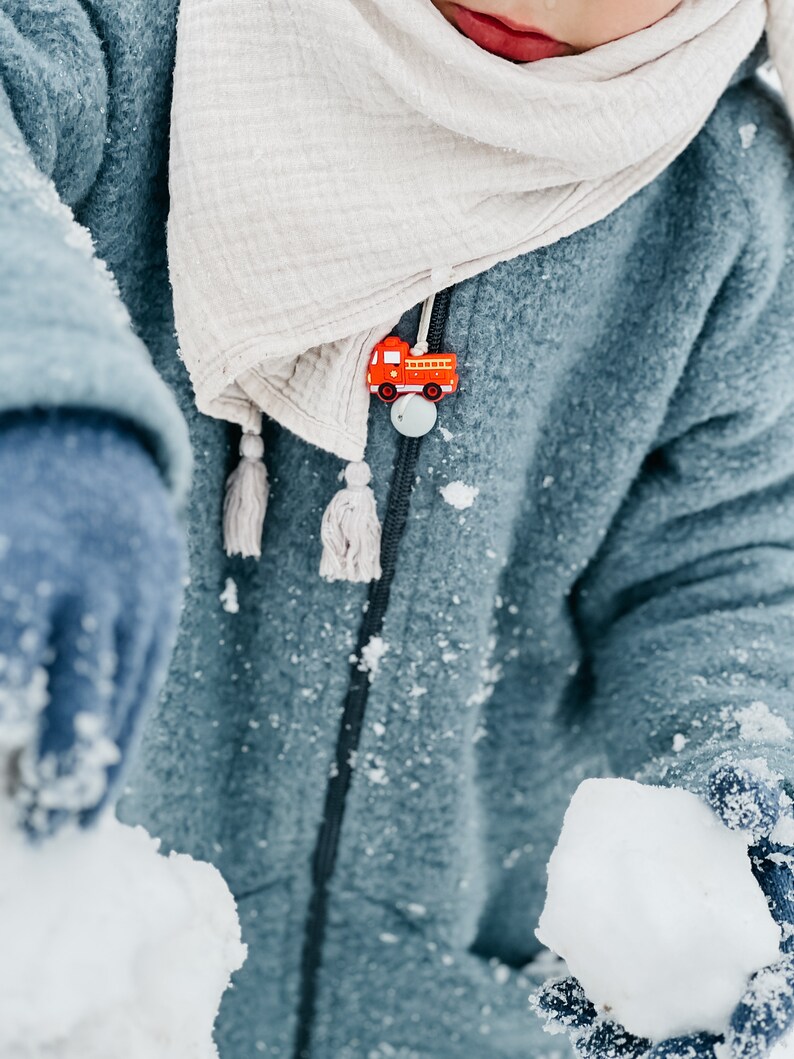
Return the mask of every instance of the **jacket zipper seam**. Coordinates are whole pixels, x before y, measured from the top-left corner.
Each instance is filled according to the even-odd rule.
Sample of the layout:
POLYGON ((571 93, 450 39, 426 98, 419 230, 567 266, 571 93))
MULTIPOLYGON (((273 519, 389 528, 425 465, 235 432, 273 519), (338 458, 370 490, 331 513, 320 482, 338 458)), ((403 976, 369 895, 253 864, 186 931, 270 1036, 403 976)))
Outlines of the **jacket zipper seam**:
MULTIPOLYGON (((326 785, 324 809, 312 859, 312 891, 307 912, 300 972, 300 990, 293 1059, 310 1059, 312 1030, 315 1012, 317 987, 327 915, 328 887, 334 871, 347 799, 353 772, 352 759, 359 745, 366 709, 370 684, 368 672, 359 668, 363 649, 382 629, 389 601, 392 581, 396 572, 398 550, 407 522, 422 438, 403 437, 400 441, 391 484, 387 498, 381 545, 382 578, 370 584, 366 609, 361 622, 336 742, 335 768, 326 785)), ((430 321, 427 341, 429 352, 440 353, 448 315, 453 286, 437 293, 430 321)))

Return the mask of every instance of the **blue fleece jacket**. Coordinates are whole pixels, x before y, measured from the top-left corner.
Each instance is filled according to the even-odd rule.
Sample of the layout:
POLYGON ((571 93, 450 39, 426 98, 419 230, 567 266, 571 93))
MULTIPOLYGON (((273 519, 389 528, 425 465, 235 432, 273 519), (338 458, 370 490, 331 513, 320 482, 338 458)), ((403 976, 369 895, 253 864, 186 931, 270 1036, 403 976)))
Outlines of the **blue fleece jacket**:
MULTIPOLYGON (((13 210, 0 206, 0 228, 31 264, 15 285, 0 284, 2 400, 7 408, 66 402, 117 411, 138 425, 173 483, 183 482, 187 458, 179 419, 147 362, 96 293, 82 300, 82 287, 99 282, 40 201, 31 158, 65 188, 115 275, 137 331, 188 419, 196 467, 187 513, 191 569, 181 630, 168 680, 119 811, 176 847, 216 862, 236 893, 250 956, 222 1007, 217 1031, 222 1059, 293 1056, 296 1039, 310 1059, 514 1059, 565 1054, 565 1043, 544 1035, 526 1002, 532 979, 543 974, 533 930, 544 898, 545 866, 571 792, 584 776, 614 774, 701 787, 713 759, 763 756, 790 777, 794 635, 794 384, 791 130, 777 100, 747 70, 726 93, 699 137, 658 179, 605 220, 549 248, 506 262, 453 288, 443 344, 460 355, 461 391, 441 403, 439 428, 424 440, 378 651, 379 665, 367 673, 366 709, 326 886, 321 929, 306 945, 306 923, 317 925, 317 839, 336 762, 341 711, 360 663, 358 639, 368 588, 319 580, 319 518, 338 481, 339 462, 268 422, 265 430, 272 489, 261 563, 225 558, 219 537, 223 482, 236 453, 237 432, 196 414, 174 340, 164 258, 165 140, 176 1, 0 0, 0 60, 9 103, 2 126, 3 166, 11 156, 24 168, 13 210), (42 270, 77 312, 41 308, 42 270), (479 489, 472 506, 460 511, 440 491, 454 481, 479 489), (69 156, 88 169, 72 185, 58 164, 69 156), (31 321, 43 319, 47 341, 32 341, 31 321), (306 1002, 307 965, 313 965, 311 1005, 306 1002)), ((368 455, 382 512, 398 445, 385 408, 372 403, 368 455)), ((396 330, 411 341, 418 326, 419 306, 407 311, 396 330)))

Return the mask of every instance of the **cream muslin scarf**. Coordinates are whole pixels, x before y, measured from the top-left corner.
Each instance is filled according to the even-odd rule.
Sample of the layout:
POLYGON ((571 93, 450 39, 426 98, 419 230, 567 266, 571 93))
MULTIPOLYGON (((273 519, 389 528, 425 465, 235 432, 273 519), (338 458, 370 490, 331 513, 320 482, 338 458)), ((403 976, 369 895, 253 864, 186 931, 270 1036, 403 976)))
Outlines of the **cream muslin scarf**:
POLYGON ((406 310, 448 286, 597 222, 660 174, 698 133, 741 62, 752 52, 767 24, 772 52, 794 99, 794 0, 687 0, 653 27, 582 54, 522 64, 506 61, 478 47, 447 22, 429 0, 181 0, 172 117, 168 243, 178 337, 200 411, 243 427, 242 461, 227 501, 227 550, 258 556, 266 487, 260 431, 262 411, 304 439, 342 458, 359 462, 365 453, 369 395, 364 378, 371 347, 387 335, 406 310))

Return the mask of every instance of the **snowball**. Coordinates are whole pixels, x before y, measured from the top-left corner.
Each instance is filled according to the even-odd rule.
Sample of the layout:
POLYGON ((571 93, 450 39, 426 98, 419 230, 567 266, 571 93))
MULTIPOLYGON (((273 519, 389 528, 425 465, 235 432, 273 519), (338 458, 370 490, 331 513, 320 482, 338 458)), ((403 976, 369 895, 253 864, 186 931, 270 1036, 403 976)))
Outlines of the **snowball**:
POLYGON ((751 872, 746 839, 726 827, 703 801, 685 790, 647 786, 623 779, 585 780, 577 790, 566 813, 561 836, 549 862, 547 898, 536 936, 564 959, 596 1008, 637 1035, 657 1041, 701 1031, 723 1032, 751 974, 779 958, 780 931, 751 872))
POLYGON ((790 1031, 772 1050, 769 1054, 768 1059, 794 1059, 794 1032, 790 1031))
POLYGON ((474 486, 468 485, 461 481, 454 481, 440 488, 440 492, 445 502, 458 510, 464 510, 470 508, 479 494, 479 488, 474 486))
POLYGON ((0 806, 0 842, 3 865, 0 881, 0 1050, 3 1059, 104 1059, 122 1054, 127 1059, 217 1059, 211 1031, 230 974, 240 967, 245 957, 233 898, 216 868, 181 855, 161 856, 157 843, 141 828, 126 828, 108 813, 92 831, 67 829, 45 843, 34 847, 14 829, 7 804, 0 806))
POLYGON ((770 836, 771 840, 777 844, 790 847, 794 847, 794 820, 790 815, 782 814, 770 836))

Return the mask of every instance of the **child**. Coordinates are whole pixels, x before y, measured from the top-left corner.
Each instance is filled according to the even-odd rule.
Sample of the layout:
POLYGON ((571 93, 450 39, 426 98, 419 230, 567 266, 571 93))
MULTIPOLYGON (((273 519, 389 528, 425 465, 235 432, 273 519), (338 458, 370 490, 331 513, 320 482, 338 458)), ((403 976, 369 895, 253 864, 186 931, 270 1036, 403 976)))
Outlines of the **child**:
MULTIPOLYGON (((196 473, 186 512, 190 566, 181 625, 166 688, 152 714, 119 810, 179 849, 216 862, 236 896, 250 955, 220 1013, 221 1057, 488 1059, 572 1054, 563 1036, 547 1037, 526 1002, 531 983, 544 977, 534 930, 544 898, 545 866, 571 793, 585 775, 624 775, 704 791, 714 762, 760 759, 788 780, 794 624, 794 423, 791 127, 777 97, 759 81, 765 8, 755 0, 622 3, 586 0, 467 5, 420 0, 183 2, 175 82, 169 235, 180 342, 204 416, 197 413, 173 343, 164 266, 164 134, 175 3, 96 2, 90 21, 78 0, 2 0, 2 271, 0 285, 5 422, 0 436, 2 608, 1 708, 49 672, 43 763, 27 748, 17 788, 32 827, 47 825, 49 808, 90 818, 96 786, 69 800, 50 775, 96 778, 97 744, 130 744, 171 634, 180 554, 156 459, 178 503, 184 489, 188 453, 178 416, 99 277, 32 173, 34 161, 89 228, 117 279, 137 330, 188 419, 196 473), (404 346, 380 344, 391 333, 437 366, 449 391, 396 403, 365 376, 383 368, 410 386, 404 346), (242 463, 231 474, 225 515, 228 557, 219 531, 221 497, 242 426, 242 463), (71 751, 72 713, 104 717, 101 737, 83 717, 71 751)), ((770 1026, 748 1019, 754 1056, 768 1052, 770 1026)), ((714 1042, 685 1042, 658 1055, 714 1055, 714 1042)), ((769 44, 783 47, 792 32, 781 4, 769 44)), ((591 1057, 621 1053, 603 1034, 586 1039, 591 1057)))

